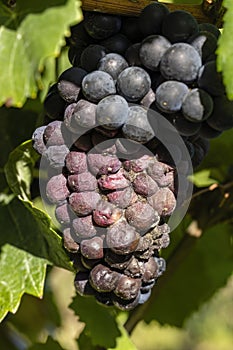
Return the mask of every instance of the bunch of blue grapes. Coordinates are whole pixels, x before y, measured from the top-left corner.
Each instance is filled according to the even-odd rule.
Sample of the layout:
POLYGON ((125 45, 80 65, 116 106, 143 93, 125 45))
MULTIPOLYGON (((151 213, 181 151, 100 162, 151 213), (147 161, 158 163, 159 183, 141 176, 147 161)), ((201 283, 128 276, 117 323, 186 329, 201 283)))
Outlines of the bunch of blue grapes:
MULTIPOLYGON (((174 160, 159 139, 154 129, 157 119, 162 116, 178 131, 188 150, 194 167, 198 166, 208 152, 209 139, 216 137, 233 126, 233 103, 227 98, 221 75, 216 68, 216 54, 217 42, 220 32, 214 25, 206 23, 199 24, 189 12, 179 10, 170 12, 164 4, 154 2, 144 8, 138 17, 129 17, 92 12, 84 12, 84 20, 71 28, 71 35, 68 39, 70 67, 62 73, 50 88, 44 101, 45 125, 36 129, 32 136, 34 149, 42 155, 46 162, 49 176, 45 190, 48 200, 56 206, 55 213, 63 239, 63 244, 76 268, 75 287, 80 295, 94 295, 99 302, 108 305, 114 305, 121 310, 129 310, 147 301, 158 278, 165 270, 165 261, 160 256, 160 249, 168 247, 170 230, 167 222, 177 205, 177 170, 174 160)), ((181 155, 178 162, 185 162, 181 155)))

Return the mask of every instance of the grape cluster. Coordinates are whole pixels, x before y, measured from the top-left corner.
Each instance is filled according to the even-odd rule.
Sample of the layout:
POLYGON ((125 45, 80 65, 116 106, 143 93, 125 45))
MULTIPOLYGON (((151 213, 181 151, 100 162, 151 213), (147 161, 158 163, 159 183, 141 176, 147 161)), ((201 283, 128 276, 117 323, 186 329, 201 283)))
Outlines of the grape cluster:
POLYGON ((175 161, 159 138, 160 120, 164 118, 172 124, 181 136, 188 150, 194 166, 198 166, 207 153, 210 138, 218 136, 223 131, 233 126, 233 103, 227 99, 221 77, 217 71, 215 53, 219 31, 214 25, 199 24, 191 14, 185 11, 169 11, 165 5, 155 2, 143 8, 139 17, 124 17, 85 11, 83 21, 71 28, 71 35, 68 39, 71 67, 64 71, 50 88, 44 102, 47 124, 36 129, 32 136, 34 149, 42 155, 48 170, 48 179, 45 190, 48 200, 56 206, 55 215, 60 225, 64 246, 78 271, 74 281, 77 292, 82 295, 94 295, 98 301, 106 305, 114 305, 123 310, 128 310, 148 300, 151 290, 157 279, 165 270, 165 260, 159 256, 160 249, 168 247, 170 229, 167 222, 177 205, 177 161, 184 168, 183 177, 187 174, 187 165, 178 146, 174 144, 177 156, 175 161))

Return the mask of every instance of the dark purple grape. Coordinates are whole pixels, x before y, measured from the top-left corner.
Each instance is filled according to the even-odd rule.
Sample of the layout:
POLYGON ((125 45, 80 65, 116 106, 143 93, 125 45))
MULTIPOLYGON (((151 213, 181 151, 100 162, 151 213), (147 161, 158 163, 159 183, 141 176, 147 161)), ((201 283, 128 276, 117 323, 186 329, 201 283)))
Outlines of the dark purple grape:
POLYGON ((93 38, 89 36, 84 26, 85 22, 85 20, 83 20, 83 21, 70 27, 71 35, 68 39, 71 45, 79 49, 87 47, 89 44, 93 43, 93 38))
POLYGON ((211 95, 214 96, 219 96, 224 95, 225 91, 224 85, 222 79, 222 74, 217 71, 216 62, 215 60, 206 63, 199 69, 198 76, 198 87, 205 90, 207 92, 211 95))
POLYGON ((124 274, 130 277, 135 278, 140 278, 142 274, 142 272, 143 262, 138 260, 138 259, 133 256, 130 262, 127 266, 124 271, 124 274))
POLYGON ((62 122, 57 120, 56 121, 50 122, 46 127, 43 134, 44 142, 45 143, 47 147, 52 146, 57 146, 64 145, 65 142, 64 139, 62 132, 62 122))
POLYGON ((80 217, 76 217, 72 222, 73 227, 75 235, 77 236, 77 240, 79 241, 80 239, 87 238, 91 238, 95 236, 97 232, 95 227, 93 224, 93 222, 92 215, 86 215, 88 216, 80 217))
POLYGON ((175 197, 173 193, 169 188, 165 187, 164 188, 160 188, 155 194, 150 197, 148 197, 148 202, 153 209, 157 212, 159 216, 170 216, 173 212, 176 206, 176 201, 175 197))
POLYGON ((86 152, 90 151, 93 146, 90 133, 86 134, 84 134, 79 137, 76 139, 77 136, 75 134, 75 138, 74 145, 78 150, 86 152))
POLYGON ((199 26, 199 30, 200 32, 203 31, 207 31, 214 35, 216 38, 217 40, 221 34, 221 33, 218 27, 211 23, 199 23, 198 28, 199 26))
POLYGON ((158 271, 159 269, 157 264, 154 258, 152 257, 150 257, 148 261, 144 263, 144 267, 143 269, 144 271, 142 277, 143 282, 148 282, 153 279, 157 277, 158 275, 158 271))
POLYGON ((201 122, 207 119, 211 114, 213 110, 213 99, 208 93, 201 89, 197 88, 193 89, 191 89, 185 97, 182 103, 182 112, 185 118, 193 122, 201 122))
POLYGON ((81 255, 88 259, 99 259, 103 258, 104 254, 103 245, 103 240, 101 237, 95 236, 95 237, 81 241, 80 246, 81 255))
POLYGON ((125 57, 130 66, 136 66, 141 67, 142 65, 142 64, 139 53, 140 51, 141 43, 136 43, 134 44, 129 46, 125 53, 125 57))
POLYGON ((141 31, 140 29, 139 22, 139 17, 136 17, 122 16, 122 23, 121 30, 120 32, 126 36, 132 43, 136 43, 142 40, 144 36, 141 31))
POLYGON ((149 74, 143 69, 139 67, 133 66, 135 67, 129 67, 123 70, 119 75, 117 81, 117 87, 118 91, 122 96, 126 98, 127 101, 134 102, 141 100, 147 93, 149 91, 151 84, 151 80, 149 74))
POLYGON ((63 203, 63 204, 57 206, 55 210, 55 216, 58 222, 63 225, 67 225, 70 224, 72 216, 73 216, 68 204, 67 203, 63 203))
POLYGON ((65 163, 66 167, 71 174, 79 174, 85 172, 87 172, 87 159, 85 153, 73 151, 72 151, 68 153, 65 159, 65 163))
POLYGON ((115 173, 119 170, 121 166, 121 162, 120 161, 116 156, 107 154, 90 153, 87 155, 88 165, 90 170, 95 176, 98 175, 104 175, 108 174, 115 173))
POLYGON ((137 201, 137 196, 132 187, 128 187, 122 190, 118 190, 108 193, 107 196, 108 200, 112 203, 121 208, 126 208, 130 205, 137 201))
POLYGON ((90 44, 92 45, 87 46, 82 52, 80 59, 80 64, 82 68, 88 72, 89 72, 93 71, 97 69, 98 63, 106 54, 107 52, 105 48, 105 47, 95 44, 90 44))
POLYGON ((80 271, 76 274, 74 282, 75 289, 78 294, 82 296, 90 295, 94 295, 94 291, 91 286, 89 280, 89 272, 82 272, 80 271))
POLYGON ((160 63, 161 59, 166 51, 171 45, 171 44, 165 37, 158 35, 151 35, 147 37, 142 41, 139 53, 140 59, 143 65, 147 68, 153 71, 157 71, 159 68, 160 63))
POLYGON ((91 270, 89 279, 91 284, 94 289, 100 292, 109 292, 113 291, 116 287, 119 279, 121 275, 115 271, 111 271, 107 266, 100 264, 98 264, 91 270))
POLYGON ((67 106, 65 110, 64 117, 64 123, 69 130, 74 133, 79 133, 86 129, 90 130, 96 126, 96 104, 90 102, 82 99, 77 102, 78 103, 73 103, 67 106))
POLYGON ((124 69, 128 67, 128 64, 124 57, 116 53, 110 53, 106 55, 101 59, 99 60, 98 65, 98 70, 103 71, 111 75, 114 80, 116 80, 118 76, 124 69))
POLYGON ((195 34, 194 36, 190 37, 188 42, 196 49, 202 59, 203 64, 206 61, 210 55, 215 54, 215 52, 217 48, 217 39, 214 34, 211 33, 207 31, 199 31, 201 32, 195 34))
POLYGON ((139 201, 126 208, 125 212, 125 216, 129 224, 142 234, 147 232, 150 228, 154 226, 158 223, 160 219, 157 212, 147 203, 141 202, 140 203, 139 201))
POLYGON ((69 103, 76 102, 78 99, 81 88, 82 81, 85 76, 86 76, 87 72, 84 70, 78 67, 71 67, 66 70, 59 76, 57 86, 58 91, 60 95, 65 101, 69 103))
POLYGON ((186 11, 181 10, 177 10, 169 13, 164 19, 162 25, 162 35, 164 35, 169 41, 173 43, 180 42, 185 42, 192 35, 193 35, 199 31, 198 27, 198 23, 196 19, 192 16, 192 14, 186 11))
POLYGON ((110 52, 119 54, 124 56, 125 53, 127 49, 131 44, 131 43, 128 38, 124 35, 120 33, 118 33, 102 41, 101 40, 101 45, 102 45, 110 52))
POLYGON ((121 270, 125 270, 132 260, 133 258, 132 254, 124 255, 115 254, 114 252, 109 249, 106 249, 104 259, 105 261, 111 268, 121 270))
POLYGON ((140 290, 141 284, 141 279, 132 278, 124 275, 121 275, 119 279, 116 287, 114 291, 115 294, 120 298, 126 300, 130 300, 136 298, 140 290))
POLYGON ((32 135, 32 144, 35 151, 42 155, 46 150, 47 149, 45 144, 43 136, 46 126, 47 125, 36 128, 32 135))
POLYGON ((157 183, 148 175, 145 173, 139 173, 136 177, 133 182, 133 185, 135 192, 145 197, 150 196, 155 193, 158 189, 159 188, 157 183))
POLYGON ((43 155, 45 156, 48 161, 50 166, 55 169, 58 168, 58 169, 63 167, 65 163, 65 159, 69 151, 68 147, 65 145, 61 145, 59 146, 49 146, 43 155))
POLYGON ((116 33, 120 30, 121 26, 121 20, 120 16, 106 14, 102 13, 94 12, 89 12, 85 14, 84 26, 87 32, 92 38, 100 40, 103 39, 107 38, 112 35, 116 33))
POLYGON ((233 101, 228 99, 225 95, 223 95, 214 98, 214 106, 213 111, 211 115, 207 120, 208 125, 215 129, 219 131, 222 131, 230 129, 233 127, 233 101))
POLYGON ((97 102, 101 100, 103 98, 109 95, 115 94, 116 92, 114 81, 110 74, 109 74, 105 72, 96 70, 90 73, 85 76, 82 82, 82 91, 86 98, 91 101, 93 102, 97 102))
POLYGON ((108 175, 102 175, 98 180, 98 184, 102 191, 103 190, 118 190, 123 189, 129 186, 130 184, 129 179, 128 181, 124 175, 124 172, 121 170, 120 169, 117 173, 108 175))
POLYGON ((126 221, 127 220, 121 219, 123 220, 120 220, 114 224, 107 228, 106 241, 108 247, 115 253, 121 255, 126 255, 131 253, 134 252, 138 244, 140 236, 136 231, 134 227, 130 226, 126 221))
POLYGON ((168 119, 177 130, 181 136, 189 136, 196 135, 199 131, 201 127, 202 122, 196 122, 194 123, 186 119, 183 115, 183 114, 178 112, 178 113, 173 114, 172 113, 171 118, 168 119))
POLYGON ((131 106, 133 107, 129 107, 128 117, 122 128, 122 131, 125 137, 131 140, 133 140, 142 144, 147 142, 154 137, 154 132, 148 120, 147 111, 144 107, 140 106, 131 106))
POLYGON ((152 2, 154 3, 148 5, 142 9, 141 14, 140 12, 139 19, 140 29, 142 33, 146 36, 153 34, 157 34, 161 33, 162 28, 162 24, 165 18, 169 12, 168 8, 163 4, 162 3, 152 2))
POLYGON ((221 135, 222 133, 222 131, 217 130, 211 127, 207 122, 203 122, 199 131, 198 130, 198 135, 203 138, 210 139, 215 138, 221 135))
POLYGON ((188 94, 189 90, 187 85, 181 82, 172 80, 169 80, 162 83, 162 84, 158 86, 155 92, 155 100, 157 105, 160 110, 166 113, 173 113, 178 111, 181 109, 183 101, 187 94, 188 94))
POLYGON ((72 191, 76 192, 95 191, 98 187, 96 178, 89 172, 84 172, 80 174, 75 174, 69 175, 67 180, 68 186, 72 191))
POLYGON ((59 119, 61 120, 63 116, 66 103, 62 97, 59 94, 57 87, 57 83, 54 83, 49 89, 44 101, 44 107, 46 114, 47 115, 52 119, 59 119))
POLYGON ((195 48, 190 45, 186 43, 178 43, 172 45, 165 53, 162 58, 160 64, 160 70, 162 74, 166 79, 173 80, 177 80, 186 83, 190 83, 194 82, 198 75, 198 72, 202 64, 200 55, 198 53, 195 48))
POLYGON ((98 202, 101 198, 99 194, 95 192, 91 191, 93 192, 86 192, 78 193, 74 192, 70 195, 69 199, 69 203, 71 208, 77 215, 81 216, 85 216, 91 214, 94 209, 95 209, 98 202))
MULTIPOLYGON (((143 236, 141 236, 137 247, 136 250, 136 252, 142 252, 147 250, 151 247, 153 246, 153 238, 151 234, 151 231, 150 232, 146 234, 143 236)), ((156 229, 157 225, 152 231, 152 232, 156 229)))
POLYGON ((113 96, 108 96, 104 98, 97 104, 96 113, 96 117, 97 123, 107 129, 113 130, 119 128, 126 122, 128 115, 128 110, 129 110, 127 101, 121 96, 119 95, 111 95, 113 96))
POLYGON ((107 154, 116 155, 117 151, 115 143, 115 139, 110 139, 106 136, 100 133, 95 129, 96 130, 93 130, 91 138, 92 138, 92 142, 95 147, 94 149, 101 154, 107 154))
POLYGON ((128 311, 132 310, 137 306, 139 302, 140 293, 140 291, 135 299, 125 300, 116 296, 113 296, 113 304, 119 309, 123 311, 128 311))
POLYGON ((136 159, 128 160, 124 161, 123 166, 124 164, 124 168, 128 171, 132 171, 136 173, 140 172, 146 169, 153 160, 153 158, 152 157, 148 155, 145 155, 141 157, 136 159))
POLYGON ((118 221, 121 217, 123 213, 122 210, 111 203, 107 201, 103 200, 102 200, 97 203, 95 208, 93 212, 93 219, 97 225, 101 226, 102 227, 106 227, 113 224, 118 221))
POLYGON ((66 177, 62 174, 57 174, 59 175, 55 175, 48 180, 46 187, 46 193, 47 197, 50 201, 51 202, 55 204, 59 204, 65 200, 69 195, 69 191, 67 187, 67 182, 66 177))
POLYGON ((174 168, 166 164, 155 160, 155 161, 150 163, 147 169, 148 174, 150 175, 153 180, 157 182, 160 187, 169 186, 173 184, 174 180, 174 168))
POLYGON ((76 253, 78 252, 80 248, 78 243, 74 240, 71 233, 71 229, 68 227, 63 230, 63 245, 66 250, 71 253, 76 253))

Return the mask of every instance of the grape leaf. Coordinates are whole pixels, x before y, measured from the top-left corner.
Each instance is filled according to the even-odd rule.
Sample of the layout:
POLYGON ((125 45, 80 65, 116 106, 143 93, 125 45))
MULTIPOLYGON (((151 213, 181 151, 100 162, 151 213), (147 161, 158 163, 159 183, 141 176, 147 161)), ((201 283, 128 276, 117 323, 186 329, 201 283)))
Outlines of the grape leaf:
POLYGON ((28 350, 60 350, 64 350, 57 341, 50 337, 49 336, 46 342, 46 343, 41 344, 39 343, 32 345, 28 350))
POLYGON ((79 317, 80 321, 85 323, 85 334, 90 337, 93 345, 98 345, 102 346, 106 348, 115 348, 116 344, 116 338, 122 335, 118 327, 114 308, 107 308, 97 303, 94 297, 82 297, 78 295, 73 299, 73 301, 70 307, 71 307, 79 317))
POLYGON ((197 172, 196 172, 188 178, 194 183, 195 186, 200 187, 204 187, 209 186, 213 184, 217 183, 219 182, 215 179, 211 178, 211 170, 209 169, 204 169, 197 172))
POLYGON ((183 244, 179 244, 179 247, 168 257, 167 266, 167 271, 159 280, 153 291, 153 296, 147 304, 145 312, 145 320, 148 322, 155 319, 162 323, 168 323, 177 326, 181 326, 186 318, 204 302, 210 298, 216 290, 224 285, 232 272, 233 255, 232 244, 232 225, 222 223, 205 231, 200 238, 196 238, 190 237, 185 233, 183 244))
POLYGON ((7 244, 2 247, 2 250, 0 260, 0 321, 4 318, 9 311, 15 313, 19 306, 23 293, 28 293, 41 298, 43 294, 43 289, 46 270, 47 262, 45 259, 36 258, 27 252, 7 244))
POLYGON ((0 4, 0 63, 1 69, 0 84, 1 88, 0 101, 0 105, 6 103, 7 106, 12 106, 21 107, 25 102, 27 97, 35 98, 37 94, 38 88, 47 88, 46 86, 42 87, 37 84, 42 81, 40 78, 44 68, 45 60, 49 58, 58 56, 61 48, 65 43, 64 39, 64 35, 69 33, 69 26, 78 22, 83 18, 79 7, 81 2, 74 0, 49 0, 45 2, 40 0, 31 1, 27 0, 22 1, 18 0, 14 8, 6 8, 2 1, 0 4))
POLYGON ((223 18, 224 22, 223 32, 218 41, 217 56, 217 65, 218 71, 222 72, 224 85, 225 85, 228 98, 233 99, 233 65, 232 61, 233 51, 233 43, 232 39, 233 31, 233 4, 232 0, 224 0, 223 5, 227 10, 223 18))

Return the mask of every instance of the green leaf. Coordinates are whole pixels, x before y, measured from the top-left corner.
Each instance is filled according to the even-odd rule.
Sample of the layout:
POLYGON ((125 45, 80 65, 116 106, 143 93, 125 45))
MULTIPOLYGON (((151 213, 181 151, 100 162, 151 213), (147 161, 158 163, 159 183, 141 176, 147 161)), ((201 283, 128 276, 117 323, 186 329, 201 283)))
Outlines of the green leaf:
POLYGON ((65 44, 64 35, 69 35, 69 26, 78 22, 83 18, 79 7, 81 3, 75 0, 49 0, 45 2, 40 0, 31 1, 26 0, 24 1, 17 1, 15 7, 11 9, 6 9, 6 5, 1 2, 0 7, 0 63, 1 69, 0 84, 1 88, 0 101, 0 105, 6 103, 7 106, 12 106, 21 107, 25 102, 28 97, 35 98, 39 88, 47 89, 47 86, 40 86, 41 76, 45 67, 46 60, 50 57, 54 58, 59 55, 61 47, 65 44))
POLYGON ((179 243, 179 247, 175 249, 168 259, 167 264, 167 269, 163 276, 159 279, 157 285, 154 287, 152 299, 148 302, 145 312, 145 320, 148 322, 155 319, 162 323, 166 323, 178 326, 182 326, 185 319, 204 302, 210 298, 215 293, 217 289, 223 286, 232 272, 233 261, 232 238, 232 226, 228 224, 220 224, 205 231, 200 238, 189 237, 185 232, 183 243, 179 243))
POLYGON ((117 320, 117 321, 119 329, 121 333, 121 336, 116 338, 116 346, 113 348, 107 350, 123 350, 121 349, 128 350, 137 350, 136 346, 134 344, 129 336, 129 335, 126 330, 121 323, 118 317, 117 320))
POLYGON ((217 65, 218 71, 222 72, 223 76, 223 81, 225 85, 227 94, 229 99, 233 99, 233 65, 232 61, 233 51, 233 43, 232 39, 233 31, 233 4, 232 0, 224 0, 223 5, 227 10, 225 14, 223 19, 224 21, 224 25, 222 34, 218 41, 217 58, 217 65))
POLYGON ((82 297, 78 295, 73 299, 73 301, 70 307, 71 307, 79 317, 80 321, 85 323, 85 334, 90 337, 93 345, 98 345, 102 346, 106 348, 115 348, 116 344, 116 338, 122 335, 121 334, 117 322, 114 308, 110 307, 106 307, 101 305, 97 303, 94 297, 82 297))
POLYGON ((16 195, 21 199, 25 201, 28 201, 30 197, 30 187, 32 180, 33 176, 32 172, 35 164, 38 159, 39 159, 39 155, 33 150, 31 141, 26 141, 26 142, 17 147, 14 151, 11 152, 7 163, 5 167, 5 172, 8 183, 11 189, 14 193, 16 195))
POLYGON ((43 293, 43 289, 45 277, 47 261, 43 259, 36 258, 27 252, 7 244, 2 247, 2 252, 0 258, 0 321, 6 316, 9 311, 15 313, 19 306, 21 298, 24 293, 28 293, 34 296, 42 298, 43 293))
POLYGON ((200 187, 206 187, 216 183, 218 183, 219 182, 215 179, 211 178, 211 170, 209 169, 205 169, 200 171, 199 171, 190 176, 189 179, 193 182, 195 186, 200 187))
POLYGON ((40 343, 32 345, 28 350, 64 350, 57 341, 50 337, 48 337, 47 342, 42 344, 43 343, 39 344, 40 343))
POLYGON ((7 205, 0 206, 0 225, 2 234, 0 236, 0 247, 8 243, 37 257, 45 259, 52 264, 72 271, 73 269, 68 256, 62 246, 62 239, 50 226, 50 219, 45 213, 35 207, 29 202, 22 202, 16 198, 7 205))

